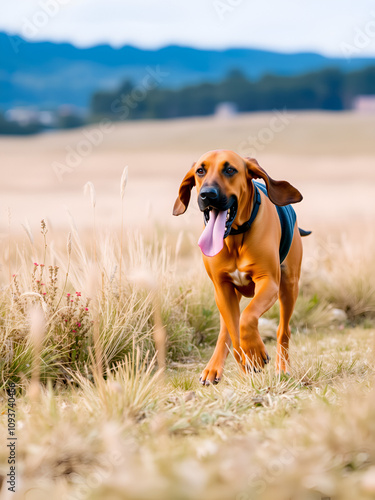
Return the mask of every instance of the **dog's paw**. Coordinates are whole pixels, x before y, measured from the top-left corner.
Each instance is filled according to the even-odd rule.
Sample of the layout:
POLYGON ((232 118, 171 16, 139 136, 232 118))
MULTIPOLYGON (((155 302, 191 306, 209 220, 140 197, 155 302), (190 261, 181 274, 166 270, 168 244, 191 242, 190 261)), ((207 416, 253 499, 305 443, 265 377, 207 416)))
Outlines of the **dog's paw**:
POLYGON ((242 365, 245 371, 248 372, 252 371, 256 372, 260 372, 264 367, 264 366, 270 362, 270 358, 267 352, 263 342, 260 337, 259 338, 250 340, 241 340, 240 350, 242 365))
POLYGON ((202 385, 207 386, 212 384, 215 385, 219 383, 221 379, 223 371, 223 366, 210 361, 206 367, 203 371, 200 376, 199 381, 202 385))

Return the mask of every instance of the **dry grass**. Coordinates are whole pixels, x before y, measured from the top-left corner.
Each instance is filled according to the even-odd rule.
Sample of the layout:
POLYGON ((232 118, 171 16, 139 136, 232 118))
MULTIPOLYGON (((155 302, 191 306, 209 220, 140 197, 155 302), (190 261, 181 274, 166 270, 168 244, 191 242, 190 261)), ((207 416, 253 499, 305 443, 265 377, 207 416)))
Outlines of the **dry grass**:
POLYGON ((325 265, 317 265, 314 274, 310 272, 306 277, 306 284, 308 288, 323 297, 331 304, 345 311, 351 321, 361 317, 375 317, 375 261, 369 249, 374 248, 374 233, 369 233, 357 241, 350 241, 347 236, 342 236, 338 242, 325 245, 321 244, 318 249, 319 261, 325 265))
POLYGON ((90 259, 90 250, 83 245, 77 233, 74 233, 71 256, 67 257, 52 245, 34 246, 23 253, 18 252, 18 272, 12 276, 10 284, 3 287, 0 296, 2 315, 0 319, 1 324, 0 353, 3 387, 10 379, 21 385, 23 377, 28 377, 32 370, 32 346, 29 335, 29 310, 36 306, 41 306, 45 314, 46 330, 41 349, 41 380, 70 381, 69 369, 85 372, 94 348, 93 323, 97 312, 99 320, 100 340, 103 362, 109 367, 124 360, 125 356, 138 348, 144 353, 148 351, 154 352, 153 334, 155 308, 160 308, 162 315, 157 326, 159 334, 166 324, 168 337, 167 346, 169 359, 179 359, 190 354, 196 344, 212 337, 213 327, 217 325, 217 316, 213 309, 213 298, 206 279, 203 287, 197 275, 192 276, 181 286, 175 278, 177 263, 166 244, 154 240, 147 244, 141 236, 127 236, 123 260, 122 291, 120 295, 119 260, 121 253, 118 240, 103 236, 97 250, 97 259, 100 263, 95 272, 98 282, 93 292, 92 282, 93 264, 90 259), (42 253, 38 263, 32 261, 42 253))
MULTIPOLYGON (((214 147, 238 148, 239 143, 269 123, 270 114, 235 117, 231 123, 209 119, 119 126, 89 158, 60 185, 51 177, 50 162, 64 155, 64 145, 80 140, 80 131, 35 139, 26 144, 25 139, 1 140, 7 159, 2 165, 13 175, 4 176, 3 201, 9 196, 17 209, 11 211, 9 227, 4 226, 0 264, 0 329, 1 411, 4 416, 7 409, 5 390, 13 380, 17 386, 17 499, 38 500, 202 499, 229 500, 346 500, 375 498, 375 364, 375 278, 373 229, 367 236, 360 233, 364 226, 370 227, 375 213, 367 200, 373 178, 373 143, 370 132, 373 116, 302 114, 260 154, 263 165, 277 178, 287 178, 301 188, 306 200, 298 209, 300 226, 315 230, 312 236, 304 240, 305 254, 301 291, 292 323, 291 377, 277 376, 272 365, 261 373, 245 376, 237 369, 233 356, 229 357, 223 381, 218 386, 200 387, 197 378, 208 359, 217 336, 219 321, 211 284, 204 271, 195 243, 201 218, 192 205, 188 214, 173 224, 165 215, 171 210, 180 178, 197 154, 214 147), (44 222, 39 230, 36 223, 47 211, 54 223, 61 224, 56 207, 72 193, 70 227, 65 230, 44 222), (20 210, 28 213, 32 224, 24 223, 25 232, 21 237, 14 224, 20 210), (166 352, 166 370, 163 355, 156 361, 155 338, 166 352), (83 198, 82 187, 90 178, 98 189, 89 184, 90 200, 83 198), (147 226, 141 234, 128 229, 130 225, 147 226), (329 235, 328 226, 344 222, 339 229, 329 235), (129 183, 124 165, 124 152, 129 166, 129 183), (358 218, 352 207, 369 218, 358 218), (168 340, 163 347, 164 326, 168 340), (25 188, 32 191, 32 204, 25 188)), ((273 307, 261 329, 274 361, 278 306, 273 307)), ((0 475, 3 479, 9 470, 6 446, 0 446, 0 475)), ((6 418, 0 422, 1 442, 6 443, 6 418)), ((2 488, 0 499, 9 498, 2 488)))
MULTIPOLYGON (((342 498, 372 498, 375 431, 373 345, 375 341, 374 333, 357 329, 340 333, 332 332, 329 339, 323 334, 316 337, 296 336, 293 345, 293 370, 290 378, 278 378, 272 368, 258 375, 243 378, 231 359, 223 383, 217 387, 203 388, 196 381, 202 362, 191 364, 186 368, 168 370, 167 382, 162 383, 154 372, 135 357, 116 369, 108 379, 97 387, 85 377, 77 376, 77 386, 64 390, 45 387, 39 402, 30 406, 27 397, 20 397, 18 403, 18 457, 22 480, 19 496, 34 487, 30 498, 144 499, 249 498, 279 499, 342 498)), ((2 447, 2 461, 6 458, 2 447)))
MULTIPOLYGON (((196 262, 197 273, 184 278, 185 252, 178 237, 172 238, 178 249, 155 238, 127 234, 123 251, 116 236, 98 235, 95 270, 96 284, 92 280, 94 255, 90 238, 87 246, 73 226, 68 245, 54 245, 43 230, 40 240, 17 252, 17 276, 7 285, 9 261, 4 262, 1 297, 2 388, 12 380, 18 384, 18 412, 17 417, 19 486, 16 498, 24 498, 155 499, 249 499, 371 498, 374 490, 375 439, 374 370, 373 290, 374 274, 371 255, 360 246, 340 243, 340 256, 321 242, 306 257, 301 294, 293 323, 292 368, 291 377, 277 377, 272 366, 259 374, 244 376, 230 357, 223 382, 217 387, 202 388, 198 383, 198 375, 208 357, 219 326, 210 283, 196 262), (166 376, 156 370, 153 338, 155 290, 159 293, 163 323, 168 331, 166 376), (35 373, 35 342, 29 334, 30 325, 29 310, 38 306, 45 318, 40 365, 35 373), (99 317, 99 338, 104 380, 95 368, 94 318, 99 317), (43 386, 36 398, 29 390, 31 375, 39 372, 43 386), (349 293, 350 282, 361 272, 363 285, 349 293), (339 306, 348 313, 336 320, 332 313, 339 306), (123 270, 121 295, 118 269, 121 256, 123 270)), ((6 449, 1 447, 1 474, 7 474, 6 449)), ((267 348, 274 360, 275 342, 269 339, 267 348)), ((2 405, 5 412, 6 400, 3 390, 2 405)), ((268 317, 278 316, 275 307, 268 317)))

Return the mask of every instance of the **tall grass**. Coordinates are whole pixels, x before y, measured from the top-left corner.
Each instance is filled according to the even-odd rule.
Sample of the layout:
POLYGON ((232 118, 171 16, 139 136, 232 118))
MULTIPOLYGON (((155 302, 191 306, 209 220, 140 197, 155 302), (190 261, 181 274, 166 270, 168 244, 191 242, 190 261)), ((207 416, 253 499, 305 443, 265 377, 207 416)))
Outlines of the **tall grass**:
POLYGON ((211 292, 207 286, 208 282, 202 287, 199 271, 187 279, 183 277, 176 279, 178 264, 166 242, 160 242, 153 238, 149 241, 138 234, 125 234, 125 247, 122 251, 116 234, 102 234, 96 250, 97 265, 93 263, 90 254, 90 241, 85 244, 73 225, 72 236, 68 236, 68 244, 59 248, 43 236, 39 245, 37 241, 30 247, 17 252, 17 270, 11 261, 13 275, 9 285, 4 274, 2 278, 3 285, 0 295, 1 324, 0 345, 0 361, 3 383, 10 378, 20 384, 23 377, 29 377, 31 372, 32 347, 29 336, 29 310, 36 306, 43 307, 46 324, 46 331, 41 348, 41 378, 44 382, 48 379, 70 381, 69 369, 77 369, 83 373, 90 362, 95 345, 95 324, 98 333, 104 365, 109 367, 124 360, 127 354, 133 352, 135 346, 143 352, 155 353, 154 333, 159 340, 159 352, 163 350, 166 326, 167 358, 177 360, 191 354, 197 344, 207 339, 215 332, 216 316, 211 292), (123 273, 121 289, 118 269, 121 256, 123 273), (96 283, 93 290, 93 266, 95 267, 96 283), (150 284, 157 283, 156 291, 150 284))
MULTIPOLYGON (((303 331, 314 331, 322 329, 330 329, 339 325, 344 326, 360 324, 370 326, 374 324, 375 316, 375 260, 371 251, 375 243, 375 233, 368 233, 359 241, 349 240, 347 236, 341 235, 336 242, 330 239, 316 241, 304 259, 300 291, 291 323, 293 328, 303 331)), ((278 303, 265 315, 270 318, 277 319, 278 315, 278 303)))
MULTIPOLYGON (((189 264, 180 270, 180 265, 193 250, 191 245, 183 249, 183 234, 179 233, 172 246, 165 237, 124 232, 123 205, 127 180, 127 168, 125 168, 120 183, 121 223, 119 239, 116 232, 100 230, 96 227, 96 196, 93 184, 88 182, 84 189, 90 196, 93 213, 93 231, 88 238, 79 232, 71 215, 71 227, 65 246, 54 240, 44 218, 41 222, 40 235, 34 235, 27 220, 23 226, 28 239, 28 244, 8 232, 8 253, 3 253, 0 271, 0 365, 3 386, 10 379, 20 384, 30 376, 35 366, 35 342, 30 335, 29 311, 38 308, 44 312, 45 333, 36 350, 41 361, 37 377, 43 381, 71 383, 73 370, 94 377, 94 372, 109 371, 137 349, 141 353, 158 353, 158 367, 165 367, 168 361, 199 357, 199 347, 215 343, 219 327, 219 315, 215 304, 212 286, 200 262, 192 257, 189 264)), ((375 236, 372 234, 360 244, 344 239, 335 244, 329 240, 318 242, 305 258, 300 293, 291 325, 295 331, 313 332, 363 323, 371 326, 375 318, 375 261, 370 250, 373 246, 375 236)), ((268 330, 276 329, 279 306, 275 305, 266 315, 274 321, 267 325, 268 330)))
MULTIPOLYGON (((101 346, 102 365, 110 367, 121 361, 137 347, 144 353, 155 352, 154 333, 163 340, 166 327, 166 355, 168 360, 178 360, 199 354, 197 347, 215 343, 219 326, 219 317, 214 301, 212 286, 199 261, 188 267, 193 270, 187 277, 180 269, 179 250, 153 236, 125 233, 122 246, 115 233, 100 233, 96 247, 96 282, 94 294, 92 288, 93 263, 90 254, 91 241, 81 237, 73 223, 66 244, 58 245, 48 239, 48 228, 43 220, 40 238, 29 235, 30 245, 21 247, 17 241, 13 243, 16 253, 3 262, 1 279, 3 284, 0 293, 0 364, 3 384, 10 378, 19 383, 31 375, 32 346, 29 336, 29 310, 37 305, 43 309, 46 323, 46 331, 41 348, 41 379, 70 381, 69 369, 75 369, 83 373, 91 362, 95 346, 101 346), (123 275, 121 282, 119 273, 120 261, 123 275), (10 267, 12 275, 11 282, 7 282, 10 267), (93 339, 96 330, 98 340, 93 339)), ((346 241, 340 244, 327 246, 321 243, 315 247, 312 257, 307 255, 300 294, 292 321, 293 330, 310 331, 330 329, 336 325, 371 324, 375 317, 375 267, 369 244, 359 245, 346 241), (338 320, 334 313, 336 307, 346 314, 338 320)), ((277 304, 267 315, 277 322, 278 310, 277 304)), ((164 339, 157 350, 163 351, 164 339)), ((177 247, 181 245, 181 238, 177 238, 177 247)))
POLYGON ((311 272, 306 271, 305 278, 306 286, 312 291, 331 305, 345 311, 351 321, 367 318, 375 319, 375 259, 371 250, 375 243, 375 233, 369 233, 358 241, 354 241, 343 234, 337 243, 329 242, 321 242, 316 252, 316 263, 311 272))
MULTIPOLYGON (((158 236, 124 232, 122 237, 96 229, 96 252, 92 253, 92 240, 79 233, 72 220, 71 234, 56 242, 44 222, 39 235, 28 234, 28 244, 22 246, 14 236, 10 243, 10 250, 1 263, 0 320, 0 362, 2 390, 12 380, 18 384, 17 429, 19 436, 18 459, 20 479, 19 494, 32 498, 141 499, 272 499, 289 500, 373 498, 375 468, 374 388, 374 335, 367 327, 374 324, 374 295, 375 271, 371 252, 350 242, 335 246, 320 243, 306 259, 300 295, 292 322, 291 377, 276 375, 273 365, 258 374, 242 375, 230 354, 223 380, 218 387, 203 388, 196 382, 217 337, 219 318, 210 282, 202 266, 193 256, 186 267, 187 248, 181 253, 181 235, 173 245, 158 236)), ((7 474, 6 451, 0 446, 0 479, 7 474)), ((278 312, 276 305, 267 315, 271 320, 267 328, 276 328, 278 312)), ((270 340, 266 349, 275 357, 275 342, 270 340)), ((2 411, 6 412, 6 395, 1 391, 2 411)))

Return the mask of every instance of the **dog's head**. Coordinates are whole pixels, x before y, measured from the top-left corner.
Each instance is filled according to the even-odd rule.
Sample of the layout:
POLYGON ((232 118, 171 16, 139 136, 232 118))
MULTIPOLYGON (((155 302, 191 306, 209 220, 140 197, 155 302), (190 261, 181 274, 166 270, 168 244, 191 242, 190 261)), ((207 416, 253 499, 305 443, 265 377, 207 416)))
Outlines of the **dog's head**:
POLYGON ((198 194, 198 204, 200 209, 204 214, 206 229, 202 235, 199 244, 204 254, 210 256, 216 255, 223 247, 223 241, 229 234, 233 224, 241 225, 246 221, 249 214, 250 202, 253 195, 253 186, 252 179, 262 178, 265 182, 269 198, 275 205, 283 206, 301 201, 302 197, 299 191, 286 181, 275 181, 261 168, 255 159, 245 158, 231 151, 223 150, 207 152, 194 164, 185 176, 180 186, 179 193, 174 206, 173 215, 182 215, 186 210, 190 201, 191 189, 196 186, 198 194))

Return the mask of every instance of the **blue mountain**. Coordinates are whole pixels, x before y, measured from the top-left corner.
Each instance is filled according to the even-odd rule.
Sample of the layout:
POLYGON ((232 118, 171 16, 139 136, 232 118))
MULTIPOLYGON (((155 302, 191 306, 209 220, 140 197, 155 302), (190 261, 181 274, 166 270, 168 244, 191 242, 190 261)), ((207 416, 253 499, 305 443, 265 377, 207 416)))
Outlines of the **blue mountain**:
POLYGON ((100 89, 105 90, 115 89, 122 81, 129 79, 134 83, 140 83, 148 74, 156 71, 160 76, 156 84, 164 87, 178 88, 188 85, 222 80, 230 71, 239 70, 249 78, 258 79, 266 74, 294 75, 336 66, 344 71, 351 71, 375 64, 375 59, 367 58, 353 58, 349 61, 344 58, 329 58, 313 53, 279 53, 270 51, 250 49, 202 50, 185 47, 169 46, 155 50, 144 50, 131 46, 117 48, 107 45, 100 45, 88 48, 80 48, 68 43, 34 42, 0 32, 0 110, 16 106, 32 106, 48 108, 55 108, 60 105, 69 104, 84 108, 88 107, 92 93, 100 89))

